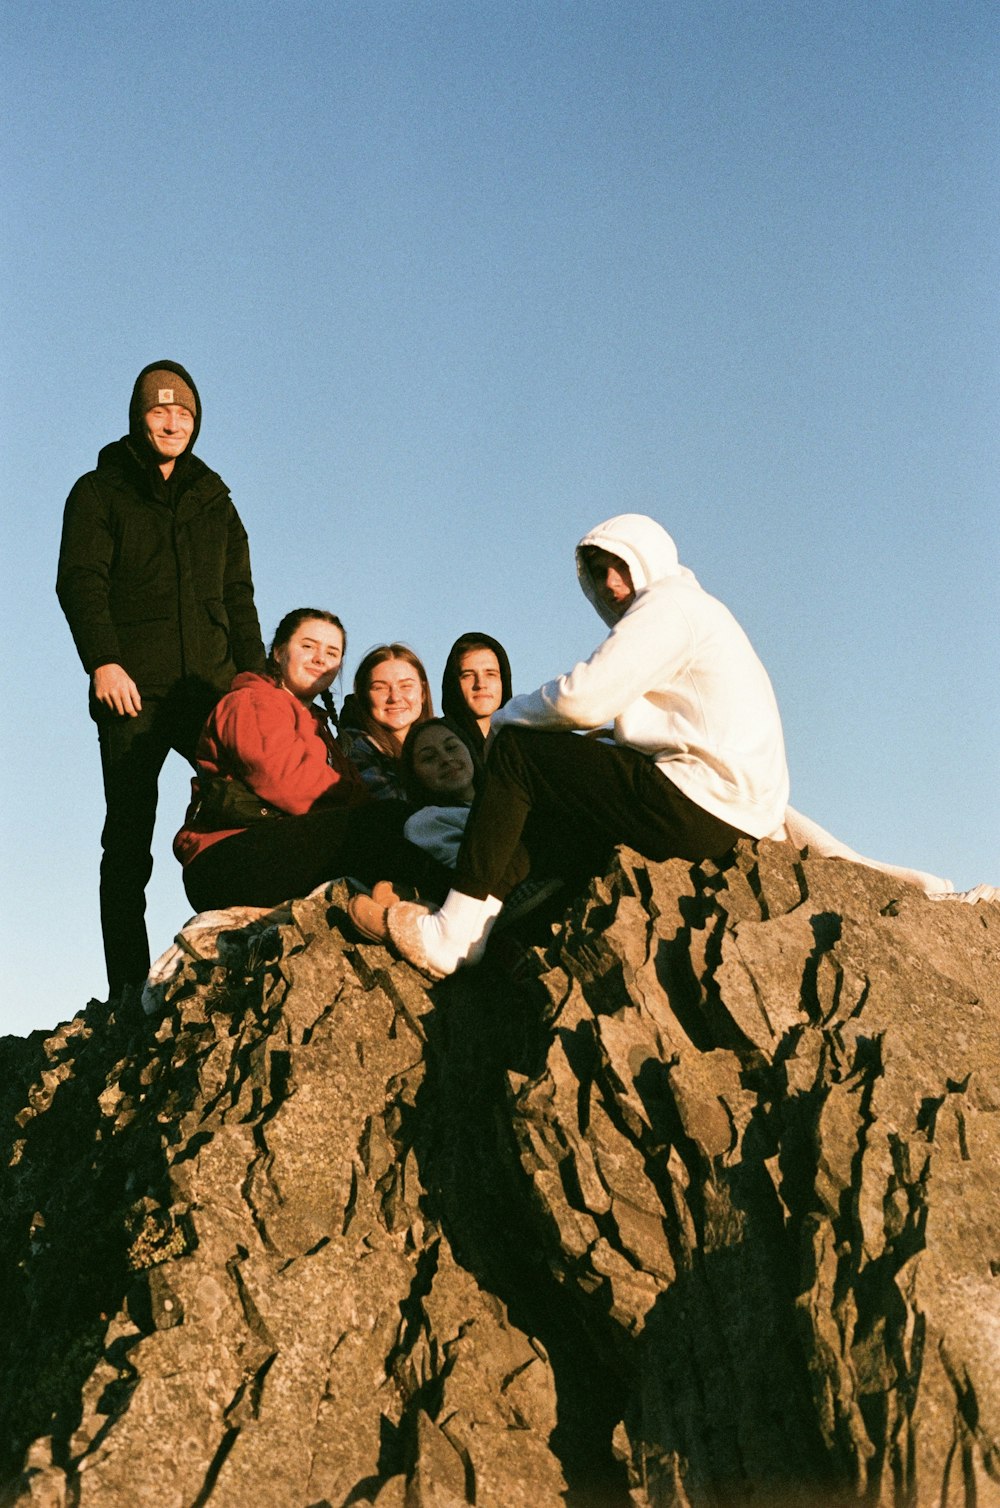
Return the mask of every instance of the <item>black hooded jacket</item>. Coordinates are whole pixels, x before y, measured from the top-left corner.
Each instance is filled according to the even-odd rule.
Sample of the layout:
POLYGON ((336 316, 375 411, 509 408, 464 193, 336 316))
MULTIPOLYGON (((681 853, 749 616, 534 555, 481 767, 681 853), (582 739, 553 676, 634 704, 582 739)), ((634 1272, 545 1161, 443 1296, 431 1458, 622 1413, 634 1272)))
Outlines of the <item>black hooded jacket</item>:
POLYGON ((468 632, 458 637, 449 652, 443 675, 442 688, 442 713, 466 733, 473 749, 482 757, 485 749, 485 738, 480 729, 476 718, 464 699, 459 682, 459 666, 462 656, 469 651, 479 648, 489 649, 496 655, 501 675, 502 694, 501 705, 505 704, 512 696, 512 681, 509 661, 506 651, 498 641, 487 634, 479 632, 468 632))
POLYGON ((196 682, 224 692, 237 670, 263 670, 265 657, 254 599, 247 537, 224 481, 191 452, 201 422, 201 401, 190 375, 175 362, 157 361, 144 368, 137 379, 130 407, 130 433, 100 450, 96 469, 77 480, 65 506, 56 590, 87 674, 104 664, 120 663, 136 683, 141 694, 163 692, 183 682, 196 682), (165 482, 146 437, 136 395, 144 375, 160 367, 176 372, 193 390, 198 406, 192 439, 165 482))

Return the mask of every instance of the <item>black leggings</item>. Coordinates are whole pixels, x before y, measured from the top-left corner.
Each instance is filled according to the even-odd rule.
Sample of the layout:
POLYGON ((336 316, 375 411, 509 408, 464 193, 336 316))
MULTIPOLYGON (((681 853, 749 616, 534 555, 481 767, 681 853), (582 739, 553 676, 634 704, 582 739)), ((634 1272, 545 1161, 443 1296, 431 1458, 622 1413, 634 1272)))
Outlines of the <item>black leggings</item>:
POLYGON ((584 866, 602 846, 626 844, 652 860, 680 857, 694 861, 722 856, 745 834, 704 810, 680 791, 650 759, 634 750, 566 732, 548 732, 511 726, 501 730, 489 755, 482 784, 470 814, 454 876, 454 889, 481 899, 491 895, 503 899, 524 874, 537 855, 548 860, 547 870, 562 873, 584 866), (539 843, 543 831, 549 835, 546 844, 539 843))
POLYGON ((293 897, 302 897, 326 880, 350 875, 370 884, 387 876, 419 886, 421 893, 440 900, 450 887, 452 872, 402 837, 402 828, 412 808, 405 802, 382 801, 351 808, 326 807, 301 815, 268 818, 203 850, 184 868, 184 889, 196 912, 239 905, 272 906, 293 897))

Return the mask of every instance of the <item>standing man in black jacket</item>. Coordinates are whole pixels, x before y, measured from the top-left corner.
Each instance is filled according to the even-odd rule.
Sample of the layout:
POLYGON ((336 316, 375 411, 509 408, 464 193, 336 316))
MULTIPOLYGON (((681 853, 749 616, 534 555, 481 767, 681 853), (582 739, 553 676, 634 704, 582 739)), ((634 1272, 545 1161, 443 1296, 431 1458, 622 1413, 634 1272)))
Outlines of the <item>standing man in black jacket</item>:
POLYGON ((97 468, 78 479, 66 503, 56 589, 90 683, 90 711, 98 729, 107 811, 102 838, 101 915, 111 997, 143 982, 150 966, 145 921, 145 890, 152 868, 151 850, 159 773, 171 748, 193 763, 198 735, 209 711, 237 671, 263 669, 265 657, 254 600, 247 537, 224 482, 192 452, 201 424, 201 402, 191 376, 173 361, 158 361, 143 369, 136 381, 129 409, 129 434, 99 451, 97 468))

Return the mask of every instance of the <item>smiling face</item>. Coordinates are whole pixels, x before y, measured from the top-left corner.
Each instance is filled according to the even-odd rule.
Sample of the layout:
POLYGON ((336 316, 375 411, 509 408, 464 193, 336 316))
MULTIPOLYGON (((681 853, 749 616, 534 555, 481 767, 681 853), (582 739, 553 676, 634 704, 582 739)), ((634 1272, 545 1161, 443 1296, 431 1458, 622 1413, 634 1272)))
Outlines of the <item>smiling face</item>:
POLYGON ((502 676, 498 658, 494 651, 484 646, 470 649, 463 653, 459 661, 457 678, 462 698, 479 723, 481 731, 485 734, 489 732, 491 715, 501 706, 503 693, 502 676))
POLYGON ((193 414, 184 406, 177 404, 156 405, 146 413, 143 420, 146 438, 150 446, 160 460, 160 465, 165 477, 169 475, 175 461, 185 450, 191 439, 195 422, 193 414))
POLYGON ((634 600, 636 594, 630 569, 621 558, 601 549, 591 548, 587 553, 587 565, 598 601, 616 618, 621 617, 634 600))
POLYGON ((344 636, 340 627, 319 619, 306 619, 295 630, 285 644, 273 648, 273 660, 279 671, 280 684, 304 704, 308 705, 331 685, 340 669, 344 648, 344 636))
POLYGON ((386 659, 372 669, 367 692, 368 709, 374 722, 384 728, 401 743, 423 710, 423 694, 420 677, 415 667, 403 659, 386 659))
POLYGON ((448 728, 438 723, 416 729, 412 737, 417 740, 412 751, 412 767, 417 778, 429 794, 446 798, 456 802, 472 801, 474 793, 473 779, 474 769, 472 756, 463 740, 448 728))

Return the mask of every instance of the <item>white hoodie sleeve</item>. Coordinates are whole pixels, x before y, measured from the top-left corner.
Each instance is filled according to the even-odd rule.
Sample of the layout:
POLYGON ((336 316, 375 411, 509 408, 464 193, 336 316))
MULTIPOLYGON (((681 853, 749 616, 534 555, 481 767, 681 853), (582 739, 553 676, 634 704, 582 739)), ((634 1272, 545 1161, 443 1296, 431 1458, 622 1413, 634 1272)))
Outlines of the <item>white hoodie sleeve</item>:
POLYGON ((595 729, 612 721, 647 692, 663 688, 682 675, 690 659, 694 642, 691 626, 678 604, 670 600, 667 593, 654 588, 641 593, 589 658, 532 693, 514 697, 493 715, 491 732, 506 724, 549 729, 595 729))

